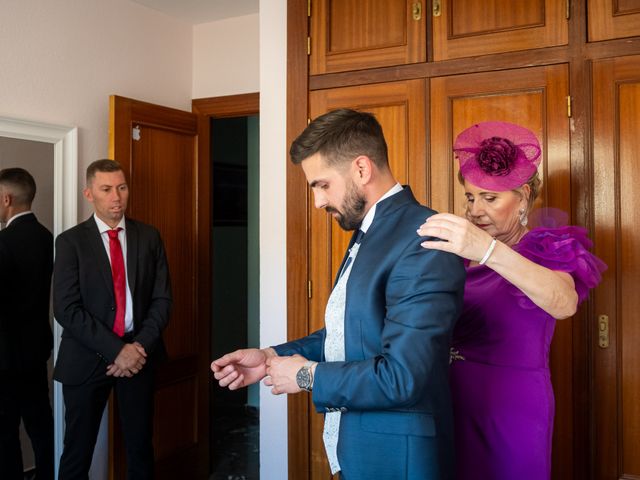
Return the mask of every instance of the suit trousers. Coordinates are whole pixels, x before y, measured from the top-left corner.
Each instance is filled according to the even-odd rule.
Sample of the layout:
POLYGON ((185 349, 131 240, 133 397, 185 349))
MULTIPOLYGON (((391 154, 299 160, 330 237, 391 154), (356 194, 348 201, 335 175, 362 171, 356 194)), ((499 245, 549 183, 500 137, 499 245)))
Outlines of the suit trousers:
POLYGON ((127 461, 127 480, 145 480, 154 478, 154 458, 152 442, 153 428, 153 401, 155 368, 151 357, 148 357, 145 367, 137 374, 130 378, 124 377, 116 378, 106 375, 107 364, 102 361, 87 381, 80 385, 63 385, 63 391, 65 407, 65 426, 64 449, 60 462, 59 475, 58 480, 87 480, 101 419, 110 394, 113 389, 116 398, 123 435, 127 461))
POLYGON ((23 371, 0 371, 0 473, 2 478, 8 480, 20 480, 24 479, 22 456, 19 435, 20 420, 22 419, 33 448, 36 466, 36 480, 52 480, 54 475, 53 419, 49 396, 49 380, 46 362, 40 368, 23 371))

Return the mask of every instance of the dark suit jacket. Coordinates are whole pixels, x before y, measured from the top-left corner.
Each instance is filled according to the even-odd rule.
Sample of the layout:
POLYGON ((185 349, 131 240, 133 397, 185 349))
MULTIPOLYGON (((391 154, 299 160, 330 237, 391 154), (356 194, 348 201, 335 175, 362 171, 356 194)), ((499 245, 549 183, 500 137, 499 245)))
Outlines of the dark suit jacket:
POLYGON ((17 218, 7 227, 0 232, 0 370, 21 370, 41 367, 49 358, 52 348, 52 333, 50 323, 50 299, 51 277, 53 265, 53 236, 45 227, 38 222, 34 214, 30 213, 17 218))
MULTIPOLYGON (((115 315, 115 301, 110 263, 95 220, 92 215, 88 220, 60 234, 56 240, 56 255, 53 280, 53 301, 55 319, 64 328, 53 377, 64 384, 73 385, 82 384, 102 361, 112 363, 124 345, 124 341, 112 332, 115 315)), ((127 255, 127 273, 133 301, 134 340, 142 344, 148 354, 160 357, 166 355, 161 334, 168 322, 172 300, 168 267, 165 251, 158 231, 154 227, 126 218, 127 255)))
POLYGON ((445 479, 453 476, 453 431, 448 378, 449 346, 453 328, 461 309, 465 275, 462 260, 453 254, 422 248, 416 230, 434 211, 418 204, 407 186, 402 191, 378 203, 373 222, 362 241, 347 282, 344 331, 346 360, 341 362, 324 362, 324 329, 299 340, 275 347, 279 355, 300 354, 319 363, 316 370, 312 399, 318 411, 327 412, 338 409, 342 412, 338 450, 338 456, 345 479, 445 479))

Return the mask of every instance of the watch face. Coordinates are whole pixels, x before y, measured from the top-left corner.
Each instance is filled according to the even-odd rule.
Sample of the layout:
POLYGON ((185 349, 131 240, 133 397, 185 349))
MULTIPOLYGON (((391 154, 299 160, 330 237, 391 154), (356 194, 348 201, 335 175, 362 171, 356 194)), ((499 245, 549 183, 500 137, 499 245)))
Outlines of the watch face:
POLYGON ((303 389, 308 391, 310 389, 311 381, 310 369, 307 367, 303 367, 297 372, 296 379, 299 388, 303 389))

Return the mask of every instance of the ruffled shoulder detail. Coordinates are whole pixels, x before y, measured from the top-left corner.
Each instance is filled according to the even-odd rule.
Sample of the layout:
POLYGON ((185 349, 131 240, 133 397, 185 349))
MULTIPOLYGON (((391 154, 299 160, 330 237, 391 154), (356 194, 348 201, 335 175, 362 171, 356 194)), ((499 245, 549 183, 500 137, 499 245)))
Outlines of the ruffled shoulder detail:
POLYGON ((587 298, 589 290, 598 285, 601 280, 601 275, 607 268, 605 263, 589 251, 593 245, 584 228, 575 226, 565 226, 558 228, 536 228, 527 233, 514 247, 521 255, 538 264, 553 270, 567 272, 573 277, 580 302, 587 298))

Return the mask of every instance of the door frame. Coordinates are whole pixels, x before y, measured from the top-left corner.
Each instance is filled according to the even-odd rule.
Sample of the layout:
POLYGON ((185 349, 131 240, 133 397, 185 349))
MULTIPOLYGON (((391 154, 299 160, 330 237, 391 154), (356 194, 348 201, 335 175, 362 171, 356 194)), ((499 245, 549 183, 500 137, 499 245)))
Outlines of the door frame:
MULTIPOLYGON (((54 237, 77 224, 78 218, 77 211, 78 167, 78 127, 72 127, 35 122, 12 118, 0 117, 0 137, 28 140, 48 143, 53 145, 54 178, 53 233, 54 237)), ((64 427, 64 406, 61 383, 53 381, 54 447, 55 475, 57 476, 59 461, 63 449, 64 427)), ((54 364, 56 359, 63 329, 55 320, 53 326, 54 341, 53 356, 54 364)))
MULTIPOLYGON (((211 319, 212 311, 212 268, 211 263, 212 251, 211 234, 212 218, 212 186, 211 177, 212 169, 210 141, 211 125, 211 119, 241 117, 259 114, 259 93, 252 93, 215 97, 192 99, 192 111, 197 117, 198 140, 197 165, 197 227, 199 232, 197 249, 199 261, 198 270, 199 285, 198 306, 199 314, 204 318, 211 319)), ((211 361, 211 322, 202 322, 207 324, 202 332, 199 349, 203 356, 211 361)), ((209 426, 209 416, 210 400, 208 391, 201 391, 199 403, 201 409, 200 416, 209 426)), ((211 377, 208 361, 206 365, 202 365, 202 374, 211 377)), ((210 445, 206 441, 207 449, 210 457, 210 445)))
MULTIPOLYGON (((286 203, 287 317, 287 341, 307 336, 309 332, 309 243, 309 196, 306 178, 301 168, 287 161, 286 172, 286 203)), ((309 21, 302 21, 308 17, 307 2, 303 0, 287 0, 287 92, 286 141, 289 146, 308 124, 309 102, 309 65, 306 47, 309 29, 309 21)), ((310 473, 310 398, 306 395, 289 395, 287 399, 288 437, 288 477, 299 480, 308 480, 310 473)))

